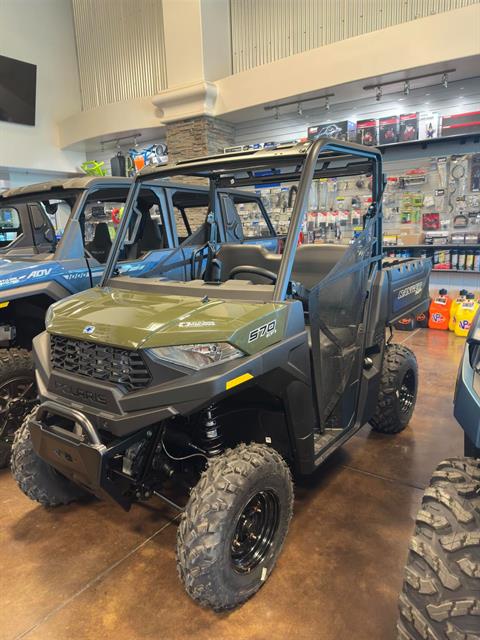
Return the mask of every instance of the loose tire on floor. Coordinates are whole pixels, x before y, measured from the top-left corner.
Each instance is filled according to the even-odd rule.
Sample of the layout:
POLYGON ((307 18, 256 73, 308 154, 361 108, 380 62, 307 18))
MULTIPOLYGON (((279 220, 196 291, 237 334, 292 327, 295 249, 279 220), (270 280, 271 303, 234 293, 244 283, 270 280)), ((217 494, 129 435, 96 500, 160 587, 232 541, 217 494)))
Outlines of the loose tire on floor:
POLYGON ((15 432, 21 425, 25 416, 31 409, 37 394, 36 389, 33 358, 30 351, 22 349, 12 348, 10 349, 0 349, 0 468, 7 467, 10 461, 11 449, 15 432))
POLYGON ((247 600, 262 586, 272 570, 281 551, 292 515, 293 499, 293 485, 289 469, 283 459, 274 449, 258 444, 242 444, 211 460, 192 492, 177 532, 177 569, 188 594, 201 605, 210 607, 217 611, 231 609, 247 600))
POLYGON ((379 394, 374 415, 370 422, 373 429, 378 432, 389 434, 394 434, 403 430, 410 420, 415 407, 418 385, 418 367, 415 355, 410 349, 398 344, 391 344, 386 346, 385 351, 380 384, 379 394))
POLYGON ((11 469, 14 478, 22 492, 31 499, 45 506, 53 507, 68 504, 89 494, 63 476, 39 457, 34 451, 28 424, 29 417, 36 411, 36 407, 25 419, 20 429, 16 432, 12 448, 11 469))
POLYGON ((438 466, 424 495, 421 508, 417 515, 415 532, 410 543, 410 549, 406 565, 403 588, 399 601, 400 616, 398 624, 397 640, 480 640, 480 461, 469 458, 452 458, 444 461, 438 466))

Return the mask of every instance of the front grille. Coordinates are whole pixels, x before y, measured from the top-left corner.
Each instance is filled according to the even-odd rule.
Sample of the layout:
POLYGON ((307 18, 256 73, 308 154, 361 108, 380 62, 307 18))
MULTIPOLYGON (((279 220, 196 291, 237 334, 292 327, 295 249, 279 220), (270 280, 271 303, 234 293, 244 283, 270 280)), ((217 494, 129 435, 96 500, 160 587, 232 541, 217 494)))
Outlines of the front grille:
POLYGON ((51 335, 51 362, 53 368, 95 379, 122 385, 128 390, 140 389, 148 386, 151 380, 151 375, 141 356, 138 352, 72 339, 66 337, 51 335))

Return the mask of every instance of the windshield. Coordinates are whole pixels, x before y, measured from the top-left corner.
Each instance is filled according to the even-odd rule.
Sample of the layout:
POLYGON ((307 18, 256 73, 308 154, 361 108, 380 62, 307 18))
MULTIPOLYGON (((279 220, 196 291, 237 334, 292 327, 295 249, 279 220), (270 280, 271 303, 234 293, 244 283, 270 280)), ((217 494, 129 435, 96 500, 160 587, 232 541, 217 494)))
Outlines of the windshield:
MULTIPOLYGON (((373 202, 378 169, 371 157, 333 156, 317 158, 310 180, 306 180, 304 174, 307 155, 298 153, 292 157, 265 157, 228 160, 223 167, 222 159, 179 164, 162 172, 161 177, 147 176, 149 189, 156 185, 165 192, 154 215, 145 199, 146 180, 138 179, 131 192, 125 208, 124 219, 106 268, 103 284, 120 276, 157 280, 200 280, 211 283, 224 283, 229 280, 246 280, 251 284, 275 286, 283 262, 288 261, 287 270, 291 269, 297 248, 318 245, 348 246, 363 228, 365 216, 373 202), (151 236, 159 237, 156 228, 162 224, 161 217, 171 215, 175 235, 172 251, 162 257, 154 257, 155 250, 160 247, 158 239, 145 246, 143 239, 146 222, 150 217, 158 223, 148 226, 151 236), (126 258, 134 253, 143 264, 125 264, 126 258), (166 185, 165 175, 176 184, 170 188, 166 185), (188 268, 176 269, 172 266, 182 263, 188 268), (287 240, 291 234, 294 238, 288 247, 287 240)), ((296 268, 306 254, 301 252, 296 268)))

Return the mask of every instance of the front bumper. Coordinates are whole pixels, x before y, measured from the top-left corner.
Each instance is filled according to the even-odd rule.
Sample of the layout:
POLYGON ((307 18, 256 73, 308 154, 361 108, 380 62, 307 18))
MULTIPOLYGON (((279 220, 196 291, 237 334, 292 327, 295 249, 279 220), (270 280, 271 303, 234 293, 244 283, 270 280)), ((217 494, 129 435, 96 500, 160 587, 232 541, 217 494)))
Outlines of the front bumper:
POLYGON ((455 393, 454 406, 454 415, 461 427, 467 435, 469 439, 475 447, 480 448, 480 347, 475 353, 472 343, 467 342, 460 365, 455 393))
POLYGON ((128 494, 123 490, 128 482, 119 485, 112 476, 110 461, 137 442, 147 437, 146 430, 140 430, 134 436, 108 446, 101 443, 98 433, 92 423, 78 411, 52 401, 46 401, 39 406, 34 416, 29 419, 29 426, 33 447, 38 456, 63 475, 101 499, 112 499, 128 510, 132 501, 128 494), (59 416, 76 424, 73 432, 57 424, 59 416))

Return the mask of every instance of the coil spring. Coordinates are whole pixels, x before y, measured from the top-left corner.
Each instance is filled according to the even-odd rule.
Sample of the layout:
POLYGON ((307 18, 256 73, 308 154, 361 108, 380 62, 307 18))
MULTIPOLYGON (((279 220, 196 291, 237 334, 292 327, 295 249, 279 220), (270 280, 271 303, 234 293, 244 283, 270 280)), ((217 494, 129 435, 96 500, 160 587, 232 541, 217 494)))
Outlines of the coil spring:
POLYGON ((224 452, 224 441, 218 424, 215 417, 215 406, 211 405, 206 410, 204 414, 205 421, 202 426, 203 430, 202 442, 203 448, 208 457, 214 457, 224 452))

